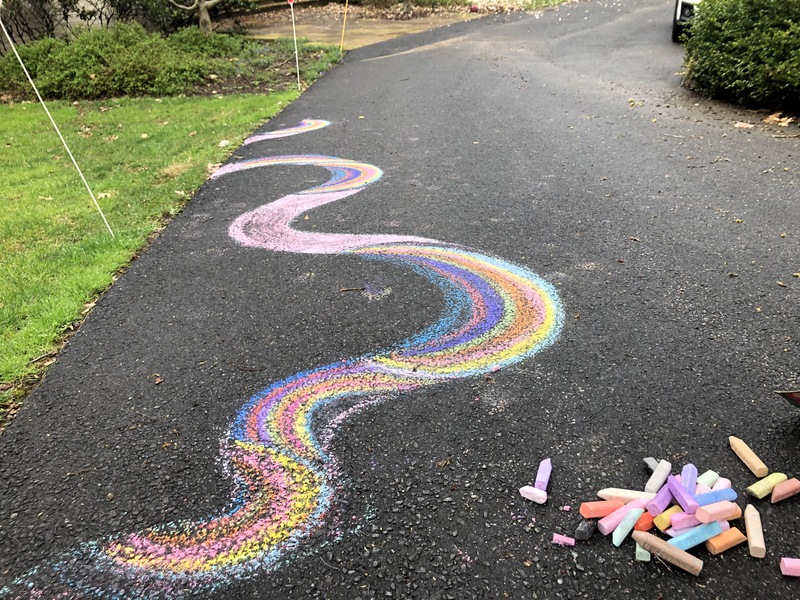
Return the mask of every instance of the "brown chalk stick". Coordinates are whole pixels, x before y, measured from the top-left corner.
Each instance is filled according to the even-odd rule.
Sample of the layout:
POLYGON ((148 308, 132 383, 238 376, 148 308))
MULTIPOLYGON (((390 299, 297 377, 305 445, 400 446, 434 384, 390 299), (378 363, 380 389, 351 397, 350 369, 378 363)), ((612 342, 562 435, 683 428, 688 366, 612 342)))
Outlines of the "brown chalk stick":
POLYGON ((734 436, 730 436, 729 441, 731 448, 734 452, 746 465, 756 477, 762 478, 767 476, 769 472, 768 468, 761 460, 749 447, 744 441, 734 436))
POLYGON ((703 561, 688 553, 647 532, 639 531, 634 531, 631 536, 641 547, 664 560, 698 577, 703 567, 703 561))
POLYGON ((712 538, 706 542, 706 547, 708 551, 715 555, 719 554, 747 540, 744 534, 736 527, 731 527, 730 529, 712 538))

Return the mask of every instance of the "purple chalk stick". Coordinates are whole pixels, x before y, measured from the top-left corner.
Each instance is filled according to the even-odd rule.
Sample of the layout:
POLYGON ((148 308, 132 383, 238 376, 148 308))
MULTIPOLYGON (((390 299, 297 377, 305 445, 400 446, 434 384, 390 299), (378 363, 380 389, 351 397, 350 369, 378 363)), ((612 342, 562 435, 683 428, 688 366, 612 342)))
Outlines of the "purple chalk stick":
POLYGON ((534 486, 535 487, 542 490, 546 490, 548 486, 549 480, 552 470, 551 458, 548 458, 541 461, 537 473, 534 486))
POLYGON ((698 505, 693 496, 688 491, 674 476, 670 475, 667 480, 667 486, 677 502, 683 509, 685 513, 693 514, 697 511, 698 505))
POLYGON ((730 488, 725 488, 697 495, 696 494, 695 500, 699 506, 704 506, 721 501, 730 501, 732 502, 736 500, 738 496, 736 491, 730 488))
POLYGON ((651 516, 656 517, 663 512, 670 504, 673 500, 673 496, 666 483, 665 483, 657 493, 655 497, 647 504, 647 511, 651 516))
POLYGON ((690 495, 694 496, 696 492, 696 486, 698 474, 698 471, 695 465, 689 463, 684 466, 681 472, 681 483, 685 489, 689 492, 690 495))

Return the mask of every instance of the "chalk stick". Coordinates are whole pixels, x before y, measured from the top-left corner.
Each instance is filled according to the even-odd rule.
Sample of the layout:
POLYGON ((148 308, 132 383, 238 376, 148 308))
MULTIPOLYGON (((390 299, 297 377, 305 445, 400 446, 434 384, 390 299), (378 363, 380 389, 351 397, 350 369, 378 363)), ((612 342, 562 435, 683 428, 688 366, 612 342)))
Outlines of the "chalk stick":
POLYGON ((800 481, 796 478, 791 478, 775 486, 772 492, 771 498, 771 502, 774 503, 784 500, 799 493, 800 493, 800 481))
POLYGON ((784 576, 800 577, 800 558, 795 558, 783 557, 780 562, 780 566, 781 572, 784 576))
POLYGON ((698 576, 703 567, 703 561, 657 537, 647 532, 634 531, 632 535, 633 539, 643 548, 659 557, 665 561, 694 575, 698 576))
POLYGON ((750 555, 757 558, 764 558, 766 553, 765 544, 760 514, 756 508, 751 505, 747 505, 744 512, 744 518, 746 533, 750 555))
POLYGON ((532 486, 524 486, 519 489, 520 495, 524 498, 532 501, 538 504, 542 504, 546 503, 548 497, 546 492, 532 486))
POLYGON ((636 543, 635 546, 636 550, 635 551, 635 558, 637 561, 648 562, 651 560, 651 554, 640 545, 641 544, 636 543))
POLYGON ((648 480, 644 488, 645 492, 655 493, 659 491, 666 481, 667 478, 671 471, 672 466, 670 462, 665 460, 661 460, 648 480))
POLYGON ((625 504, 625 503, 619 500, 603 500, 597 501, 584 502, 580 505, 579 512, 585 518, 590 519, 601 518, 610 514, 625 504))
POLYGON ((624 540, 631 532, 635 524, 645 511, 644 508, 636 508, 629 511, 623 518, 619 525, 614 530, 612 534, 612 544, 619 547, 624 540))
POLYGON ((705 542, 722 533, 722 528, 719 522, 715 522, 704 524, 692 528, 688 531, 671 539, 667 542, 683 550, 687 550, 705 542))
POLYGON ((719 474, 712 470, 708 470, 703 473, 697 477, 697 484, 705 484, 711 488, 715 485, 719 478, 719 474))
POLYGON ((663 513, 674 500, 673 496, 666 482, 650 502, 647 505, 648 512, 655 517, 663 513))
POLYGON ((573 538, 556 533, 553 533, 552 543, 554 544, 566 546, 575 546, 575 539, 573 538))
POLYGON ((695 496, 706 493, 712 491, 710 487, 704 483, 698 482, 695 489, 695 496))
POLYGON ((636 499, 643 498, 652 499, 656 494, 642 491, 617 488, 605 488, 597 492, 597 496, 602 499, 609 500, 617 499, 627 503, 636 499))
POLYGON ((667 480, 667 484, 671 493, 679 505, 683 508, 684 512, 692 514, 696 512, 698 505, 693 496, 688 491, 674 476, 670 475, 667 480))
POLYGON ((698 471, 695 465, 690 463, 683 466, 681 473, 681 485, 693 496, 695 493, 698 471))
POLYGON ((598 521, 598 530, 602 535, 607 535, 613 531, 621 522, 630 511, 636 509, 645 507, 647 500, 646 498, 640 498, 632 501, 603 518, 598 521))
POLYGON ((536 476, 534 487, 541 490, 547 490, 552 468, 551 458, 546 458, 540 462, 536 476))
POLYGON ((718 502, 727 500, 732 502, 736 500, 738 496, 735 490, 728 488, 696 495, 695 500, 699 506, 704 506, 718 502))
POLYGON ((737 527, 731 527, 730 529, 710 539, 706 543, 706 547, 708 551, 715 555, 719 554, 747 540, 745 536, 737 527))
POLYGON ((664 511, 654 518, 654 523, 660 531, 664 531, 671 526, 671 518, 673 514, 683 513, 683 510, 680 506, 674 505, 664 511))
POLYGON ((729 436, 729 441, 731 448, 734 452, 751 471, 757 477, 765 477, 769 472, 768 468, 743 440, 733 436, 729 436))
POLYGON ((586 519, 581 521, 576 529, 574 536, 575 540, 587 541, 596 532, 597 526, 597 521, 594 519, 586 519))
POLYGON ((634 529, 640 531, 650 531, 654 526, 654 517, 650 513, 645 510, 638 520, 634 526, 634 529))
POLYGON ((699 507, 695 513, 696 518, 702 523, 709 523, 713 521, 724 520, 731 520, 741 517, 741 510, 735 503, 728 501, 722 501, 705 506, 699 507))
POLYGON ((746 493, 759 499, 761 499, 772 492, 775 487, 788 479, 786 475, 782 473, 773 473, 766 477, 746 488, 746 493))
POLYGON ((694 514, 689 514, 681 512, 672 515, 670 520, 671 526, 675 529, 685 529, 696 526, 701 524, 694 514))
POLYGON ((712 487, 712 491, 716 491, 722 489, 731 488, 732 486, 730 479, 726 478, 720 477, 717 481, 712 487))
POLYGON ((657 468, 660 461, 656 459, 653 457, 645 457, 643 460, 645 464, 652 474, 652 472, 657 468))

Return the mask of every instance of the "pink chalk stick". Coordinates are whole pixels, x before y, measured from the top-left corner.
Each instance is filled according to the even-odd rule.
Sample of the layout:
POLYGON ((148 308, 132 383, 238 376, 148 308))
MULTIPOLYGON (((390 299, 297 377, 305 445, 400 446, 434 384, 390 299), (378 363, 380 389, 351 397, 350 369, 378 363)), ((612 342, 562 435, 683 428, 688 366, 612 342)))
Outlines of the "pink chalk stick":
POLYGON ((709 523, 713 521, 725 520, 739 517, 735 516, 741 511, 735 503, 728 501, 721 501, 698 508, 695 514, 698 520, 704 523, 709 523))
POLYGON ((712 491, 716 491, 720 489, 726 489, 731 488, 731 483, 730 479, 720 477, 717 481, 712 487, 712 491))
POLYGON ((695 495, 698 495, 706 493, 712 491, 712 488, 706 484, 701 482, 696 483, 695 495))
POLYGON ((566 536, 556 533, 553 534, 552 543, 554 544, 566 546, 575 546, 575 539, 571 537, 566 536))
MULTIPOLYGON (((698 510, 698 505, 693 496, 674 476, 670 475, 666 481, 670 491, 678 503, 683 509, 685 513, 693 514, 698 510)), ((695 487, 693 483, 692 488, 695 487)))
POLYGON ((672 515, 670 521, 673 529, 684 529, 702 524, 695 515, 684 513, 677 513, 672 515))
POLYGON ((684 466, 681 472, 681 479, 680 481, 683 487, 693 496, 696 492, 696 486, 698 471, 695 465, 689 463, 684 466))
POLYGON ((546 491, 530 486, 524 486, 519 489, 520 495, 524 498, 532 501, 538 504, 545 504, 548 498, 546 491))
POLYGON ((674 499, 672 494, 669 489, 667 484, 665 483, 662 487, 656 494, 656 495, 647 505, 647 510, 651 516, 656 517, 667 509, 674 499))
POLYGON ((617 528, 617 527, 629 511, 638 508, 644 509, 650 500, 646 498, 639 498, 641 499, 636 499, 621 507, 597 522, 598 529, 603 535, 607 535, 617 528))
POLYGON ((535 487, 542 490, 546 490, 548 485, 550 476, 552 471, 552 464, 550 458, 546 458, 540 462, 537 473, 534 486, 535 487))
POLYGON ((800 558, 796 558, 782 557, 780 563, 780 567, 781 571, 784 576, 800 577, 800 558))

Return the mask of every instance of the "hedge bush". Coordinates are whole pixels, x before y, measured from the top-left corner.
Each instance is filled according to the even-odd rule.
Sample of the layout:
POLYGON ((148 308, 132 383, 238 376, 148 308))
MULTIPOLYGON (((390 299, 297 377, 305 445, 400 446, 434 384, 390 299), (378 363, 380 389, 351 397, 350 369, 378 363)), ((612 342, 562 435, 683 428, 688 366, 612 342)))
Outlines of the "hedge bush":
POLYGON ((800 0, 703 0, 690 24, 690 36, 685 45, 687 74, 696 90, 709 96, 751 106, 800 110, 800 0))

